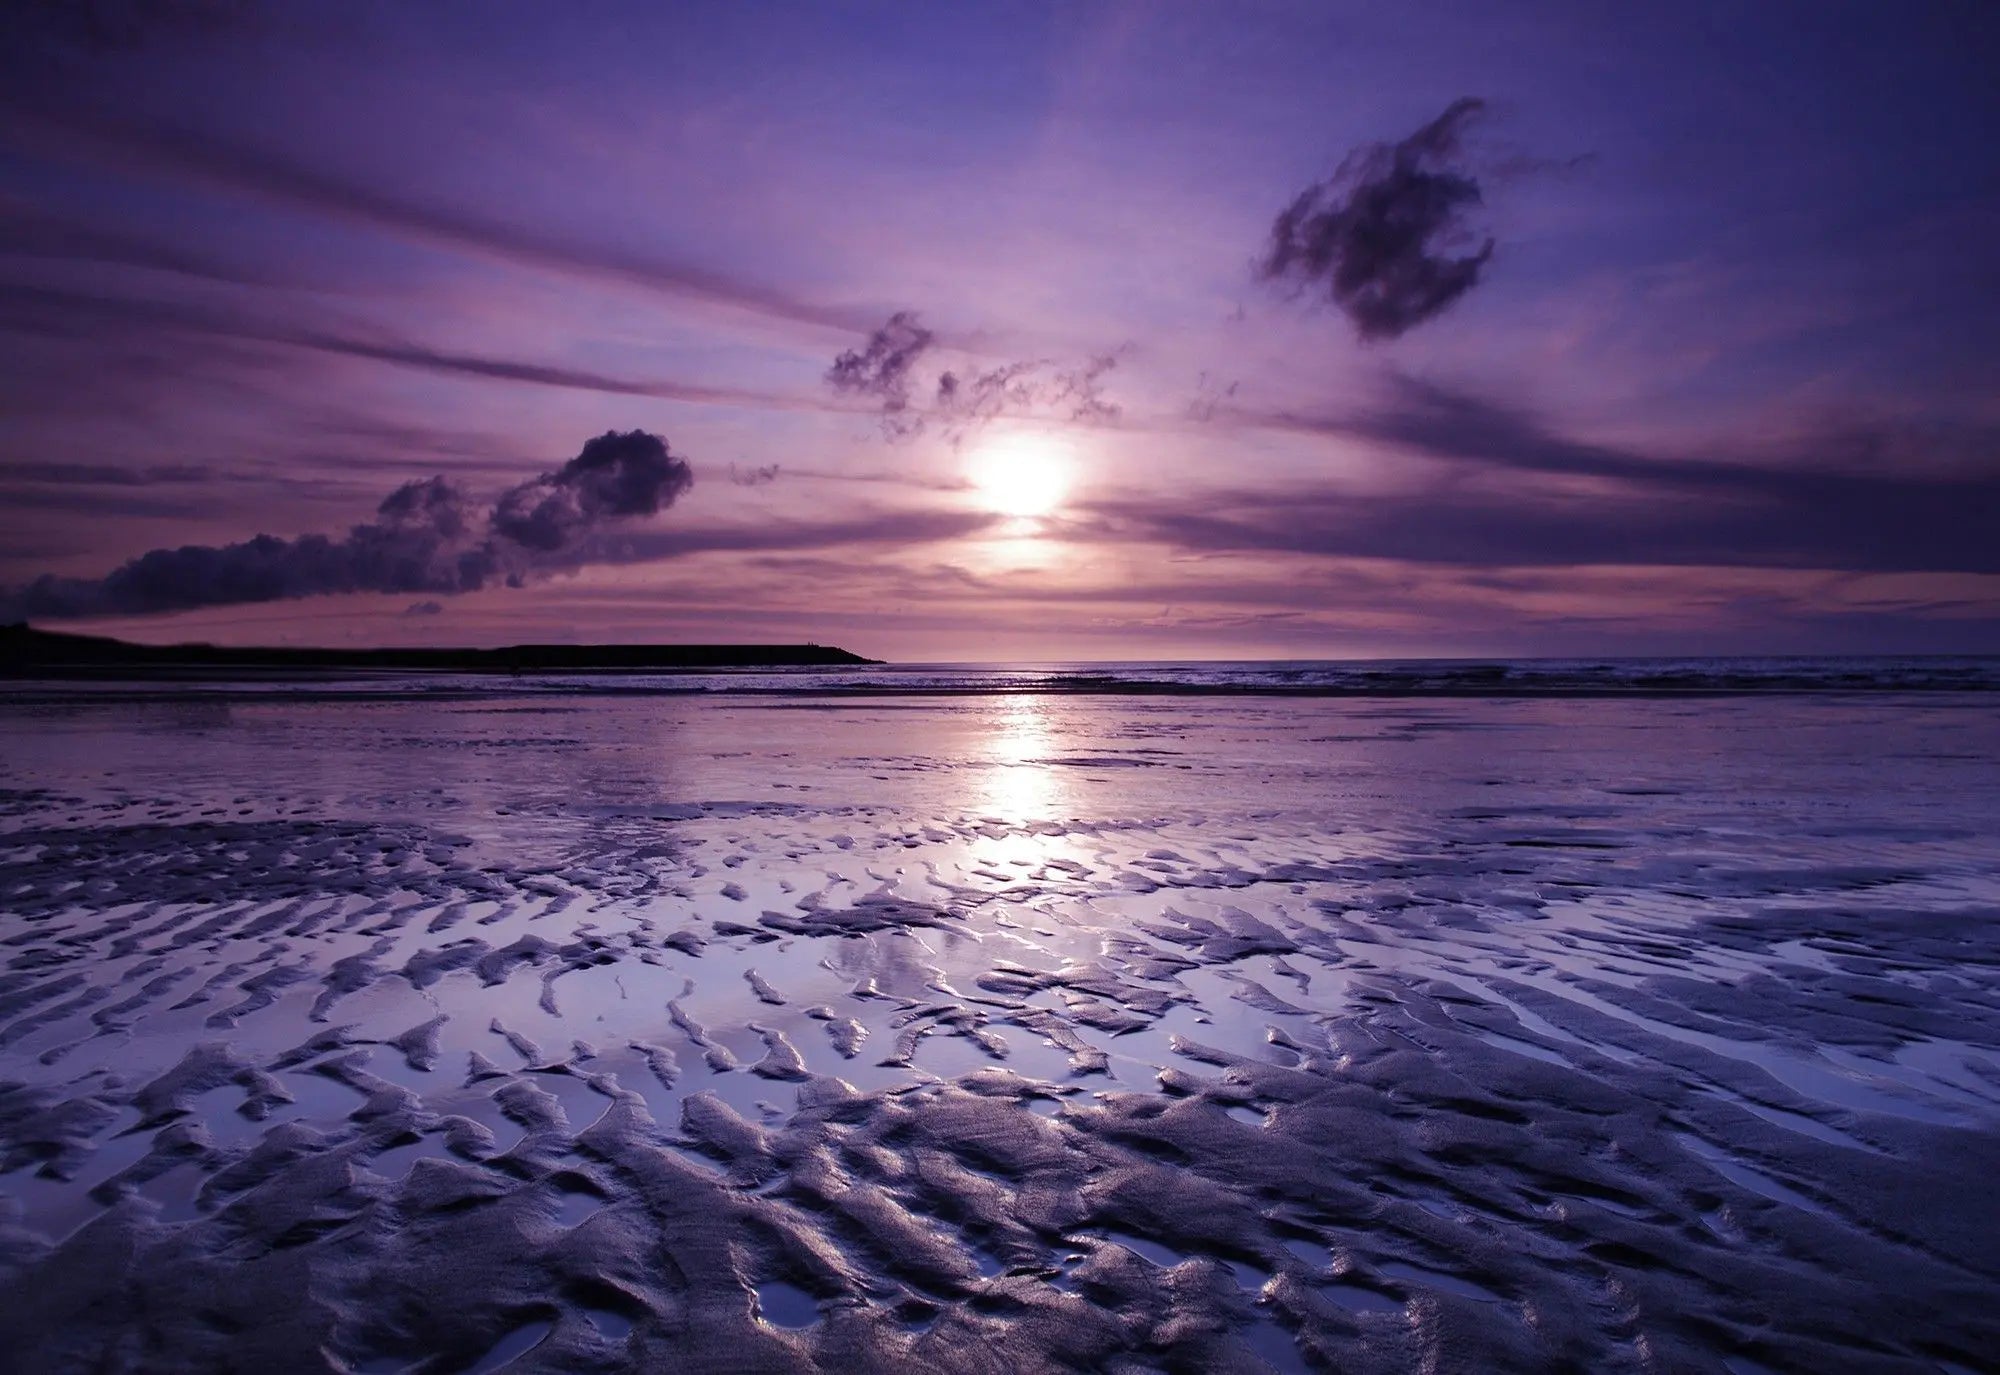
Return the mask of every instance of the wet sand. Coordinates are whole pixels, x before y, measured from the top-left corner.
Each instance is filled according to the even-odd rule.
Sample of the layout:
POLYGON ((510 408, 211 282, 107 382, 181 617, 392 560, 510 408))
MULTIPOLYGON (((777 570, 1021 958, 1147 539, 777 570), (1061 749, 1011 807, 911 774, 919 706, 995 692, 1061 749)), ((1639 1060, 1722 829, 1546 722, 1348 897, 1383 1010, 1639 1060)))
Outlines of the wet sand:
POLYGON ((1013 695, 891 700, 460 694, 438 701, 159 692, 65 707, 46 696, 0 703, 0 1345, 18 1370, 1213 1370, 1966 1371, 2000 1346, 2000 716, 1987 696, 1867 694, 1712 700, 1297 700, 1013 695))

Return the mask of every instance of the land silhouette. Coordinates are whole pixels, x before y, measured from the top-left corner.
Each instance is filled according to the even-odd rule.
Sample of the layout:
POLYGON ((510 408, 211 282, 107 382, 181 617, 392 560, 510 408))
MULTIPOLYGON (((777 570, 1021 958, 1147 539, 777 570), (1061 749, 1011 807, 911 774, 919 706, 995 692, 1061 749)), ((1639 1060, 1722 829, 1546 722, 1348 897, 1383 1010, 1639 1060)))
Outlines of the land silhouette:
POLYGON ((810 644, 528 644, 494 648, 401 648, 235 647, 197 643, 156 646, 130 643, 112 638, 43 631, 23 622, 0 627, 0 676, 72 675, 115 676, 217 671, 316 671, 331 670, 478 673, 560 672, 565 673, 654 673, 739 668, 860 666, 878 662, 835 647, 810 644))

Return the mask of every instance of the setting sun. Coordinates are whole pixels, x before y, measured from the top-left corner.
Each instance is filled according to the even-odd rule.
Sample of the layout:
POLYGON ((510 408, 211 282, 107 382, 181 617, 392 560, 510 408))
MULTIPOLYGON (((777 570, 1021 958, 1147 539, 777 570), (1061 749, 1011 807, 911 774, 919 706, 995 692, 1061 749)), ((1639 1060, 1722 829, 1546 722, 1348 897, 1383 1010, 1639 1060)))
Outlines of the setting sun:
POLYGON ((1043 433, 1023 432, 995 436, 974 452, 967 475, 982 506, 997 514, 1020 518, 1045 517, 1059 508, 1071 489, 1074 465, 1070 452, 1064 442, 1043 433))

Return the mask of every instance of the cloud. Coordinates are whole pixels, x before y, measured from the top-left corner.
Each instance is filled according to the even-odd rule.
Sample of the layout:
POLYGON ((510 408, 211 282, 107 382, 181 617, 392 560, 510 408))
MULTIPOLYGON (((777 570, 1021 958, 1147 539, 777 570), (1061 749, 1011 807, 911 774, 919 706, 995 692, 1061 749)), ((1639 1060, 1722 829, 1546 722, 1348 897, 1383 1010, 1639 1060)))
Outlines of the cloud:
POLYGON ((578 456, 553 473, 509 490, 495 507, 489 521, 496 537, 538 554, 553 554, 574 546, 583 535, 607 519, 650 516, 674 502, 692 486, 692 471, 684 460, 672 455, 661 438, 639 430, 624 434, 608 433, 588 441, 578 456))
POLYGON ((1198 379, 1195 397, 1187 405, 1185 413, 1188 419, 1201 424, 1208 424, 1232 408, 1242 385, 1240 378, 1225 384, 1204 371, 1198 379))
POLYGON ((1405 380, 1381 404, 1350 416, 1264 416, 1258 422, 1272 428, 1367 441, 1443 461, 1443 475, 1412 490, 1381 494, 1323 490, 1215 493, 1196 508, 1186 501, 1100 503, 1095 537, 1158 540, 1191 549, 1380 558, 1457 566, 1576 567, 1587 565, 1756 567, 1888 572, 2000 573, 2000 543, 1992 538, 1992 512, 2000 507, 2000 429, 1974 427, 1852 426, 1794 441, 1781 451, 1719 456, 1656 455, 1566 436, 1530 413, 1442 387, 1405 380))
POLYGON ((141 487, 162 484, 182 484, 208 481, 216 476, 216 470, 204 465, 174 464, 155 464, 130 467, 110 464, 20 461, 0 461, 0 482, 19 481, 64 486, 77 485, 94 486, 141 487))
POLYGON ((1045 415, 1075 423, 1107 423, 1117 419, 1122 411, 1102 396, 1102 380, 1118 363, 1117 353, 1105 353, 1073 366, 1063 367, 1046 360, 1011 363, 961 376, 947 371, 938 378, 932 417, 954 441, 1004 415, 1045 415))
POLYGON ((145 614, 341 593, 456 594, 499 583, 517 586, 538 576, 592 561, 592 538, 620 522, 653 516, 679 499, 693 484, 691 468, 656 435, 636 431, 598 435, 562 467, 510 488, 483 511, 462 487, 440 476, 406 483, 383 499, 372 520, 352 526, 343 536, 307 535, 289 539, 263 534, 237 544, 154 549, 98 579, 42 577, 0 598, 0 619, 53 619, 112 614, 145 614))
POLYGON ((862 397, 879 404, 886 428, 910 407, 913 370, 918 360, 935 345, 935 333, 921 326, 912 312, 900 310, 872 332, 862 349, 840 352, 825 375, 827 383, 837 391, 862 397))
POLYGON ((952 542, 977 537, 1003 525, 1005 518, 992 513, 949 509, 900 509, 871 511, 840 519, 694 528, 652 529, 621 536, 606 556, 624 564, 706 553, 769 554, 837 548, 891 549, 911 545, 952 542))
POLYGON ((413 603, 406 607, 402 614, 406 616, 433 616, 441 614, 444 609, 443 604, 435 600, 426 600, 413 603))
POLYGON ((217 308, 186 301, 151 300, 18 284, 0 284, 0 328, 62 336, 83 335, 101 340, 112 329, 185 331, 365 360, 439 374, 617 395, 640 396, 705 405, 801 410, 827 409, 825 402, 770 393, 665 380, 643 381, 528 361, 462 353, 393 337, 366 338, 264 320, 232 308, 217 308))
POLYGON ((76 154, 147 175, 192 180, 263 200, 292 206, 520 267, 616 283, 822 329, 853 329, 859 318, 854 311, 805 301, 761 283, 744 281, 695 264, 674 262, 604 244, 576 243, 538 232, 519 217, 492 219, 354 182, 229 137, 154 121, 143 125, 113 120, 44 91, 37 95, 17 89, 0 93, 0 137, 33 155, 76 154))
POLYGON ((736 464, 730 463, 726 479, 733 485, 741 487, 756 487, 766 485, 776 481, 780 474, 780 465, 776 463, 767 464, 749 468, 739 469, 736 464))
POLYGON ((0 192, 0 256, 115 264, 238 285, 262 285, 263 277, 157 242, 141 234, 95 225, 53 214, 22 199, 0 192))
POLYGON ((11 509, 74 512, 101 518, 110 508, 120 515, 146 515, 187 518, 203 514, 208 504, 197 489, 216 478, 216 470, 203 465, 177 464, 123 465, 83 462, 0 461, 0 505, 11 509))
POLYGON ((914 311, 898 311, 872 333, 862 348, 839 353, 824 378, 838 392, 866 399, 875 404, 885 436, 893 440, 913 437, 935 426, 954 442, 1004 416, 1054 418, 1073 423, 1108 423, 1120 417, 1120 408, 1103 396, 1103 378, 1117 366, 1119 352, 1102 353, 1075 365, 1047 359, 1015 360, 987 368, 942 368, 927 386, 922 386, 919 362, 941 350, 936 333, 920 324, 914 311), (928 393, 927 404, 916 402, 920 389, 928 393))
POLYGON ((1262 279, 1324 289, 1365 341, 1393 339, 1442 312, 1476 285, 1496 246, 1492 237, 1479 242, 1468 213, 1482 203, 1481 187, 1461 161, 1463 130, 1485 109, 1482 100, 1462 97, 1436 119, 1397 144, 1371 144, 1350 153, 1333 176, 1302 191, 1274 220, 1268 245, 1255 270, 1262 279))
POLYGON ((1036 394, 1035 364, 1017 361, 962 376, 950 371, 942 373, 937 380, 931 417, 940 421, 954 438, 970 432, 1009 412, 1024 413, 1034 406, 1036 394))

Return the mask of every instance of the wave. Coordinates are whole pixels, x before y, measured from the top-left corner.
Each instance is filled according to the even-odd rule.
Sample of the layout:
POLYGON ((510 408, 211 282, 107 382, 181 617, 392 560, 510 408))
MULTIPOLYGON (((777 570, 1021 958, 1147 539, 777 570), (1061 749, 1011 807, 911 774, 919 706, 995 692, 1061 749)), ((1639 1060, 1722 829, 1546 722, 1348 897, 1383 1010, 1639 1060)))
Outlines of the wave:
POLYGON ((2000 690, 2000 656, 1843 657, 1162 662, 1002 665, 923 664, 679 672, 609 671, 491 675, 330 670, 209 673, 175 672, 62 684, 20 680, 0 685, 0 701, 253 694, 466 697, 537 695, 659 695, 826 698, 995 696, 1012 694, 1180 697, 1227 696, 1342 698, 1678 697, 1839 693, 1992 693, 2000 690))

